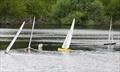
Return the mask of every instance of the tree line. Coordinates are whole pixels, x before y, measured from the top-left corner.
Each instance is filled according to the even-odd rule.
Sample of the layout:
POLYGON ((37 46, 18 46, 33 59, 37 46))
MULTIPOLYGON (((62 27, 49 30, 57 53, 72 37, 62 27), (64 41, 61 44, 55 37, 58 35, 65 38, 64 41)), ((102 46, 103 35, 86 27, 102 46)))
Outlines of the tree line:
POLYGON ((94 28, 99 29, 97 28, 104 29, 108 29, 110 20, 110 17, 114 18, 113 19, 113 28, 118 29, 119 29, 120 25, 120 0, 0 0, 0 27, 11 27, 11 28, 20 26, 21 22, 25 20, 26 21, 28 25, 25 27, 27 27, 31 26, 32 20, 34 15, 36 18, 36 27, 41 28, 64 28, 70 26, 73 18, 76 18, 76 28, 94 28))

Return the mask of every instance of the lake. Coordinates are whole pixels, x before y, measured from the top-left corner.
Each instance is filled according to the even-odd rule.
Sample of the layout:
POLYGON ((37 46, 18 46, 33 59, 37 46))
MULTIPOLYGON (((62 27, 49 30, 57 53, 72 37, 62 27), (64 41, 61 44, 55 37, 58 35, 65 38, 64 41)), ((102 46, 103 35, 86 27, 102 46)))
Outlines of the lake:
MULTIPOLYGON (((109 31, 101 30, 82 30, 76 29, 73 36, 72 43, 70 47, 71 48, 75 50, 68 53, 61 53, 57 51, 56 51, 59 46, 60 48, 64 40, 68 30, 66 29, 36 29, 34 32, 34 34, 32 42, 32 48, 38 49, 38 44, 43 44, 43 51, 37 52, 27 53, 25 50, 25 49, 28 45, 30 34, 30 29, 24 29, 21 33, 17 40, 10 51, 9 54, 5 54, 4 52, 6 48, 14 36, 17 30, 15 29, 0 29, 0 71, 3 72, 120 72, 120 54, 119 50, 120 46, 119 45, 115 45, 114 47, 114 51, 107 51, 107 46, 104 46, 103 43, 107 42, 108 32, 109 31)), ((114 31, 114 41, 118 42, 119 44, 120 40, 120 32, 118 31, 114 31)))
MULTIPOLYGON (((78 49, 85 50, 93 50, 107 48, 107 46, 102 45, 107 42, 108 38, 108 31, 106 30, 85 30, 75 29, 74 32, 71 45, 70 47, 73 49, 78 50, 78 49)), ((58 47, 61 47, 62 44, 65 38, 65 37, 67 34, 68 29, 35 29, 34 32, 32 43, 32 47, 37 49, 38 48, 38 44, 44 44, 43 47, 44 50, 53 50, 51 51, 57 50, 58 47)), ((0 49, 5 49, 13 38, 17 30, 18 29, 0 29, 0 49)), ((13 50, 15 48, 26 48, 28 44, 30 36, 30 34, 31 30, 29 29, 23 29, 23 30, 19 36, 17 40, 13 46, 13 50)), ((114 41, 120 43, 120 31, 114 31, 114 41)), ((119 45, 115 45, 117 46, 114 46, 115 51, 117 49, 118 51, 120 47, 119 45)))

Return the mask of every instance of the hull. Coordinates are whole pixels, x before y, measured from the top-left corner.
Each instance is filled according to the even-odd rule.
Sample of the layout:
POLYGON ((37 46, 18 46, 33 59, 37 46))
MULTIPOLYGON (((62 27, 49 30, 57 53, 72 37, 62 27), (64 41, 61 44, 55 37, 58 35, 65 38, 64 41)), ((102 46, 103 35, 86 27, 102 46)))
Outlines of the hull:
POLYGON ((72 49, 60 48, 58 48, 58 51, 61 52, 68 52, 72 51, 72 49))
POLYGON ((105 43, 107 44, 103 44, 106 45, 116 45, 116 43, 105 43))

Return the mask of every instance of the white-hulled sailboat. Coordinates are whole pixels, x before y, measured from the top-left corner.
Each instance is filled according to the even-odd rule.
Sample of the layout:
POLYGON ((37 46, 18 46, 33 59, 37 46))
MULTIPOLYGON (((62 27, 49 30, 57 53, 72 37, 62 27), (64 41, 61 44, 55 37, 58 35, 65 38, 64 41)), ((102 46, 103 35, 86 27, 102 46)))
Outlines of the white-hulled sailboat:
POLYGON ((22 30, 25 24, 25 20, 21 26, 13 39, 6 49, 5 53, 8 53, 15 42, 22 30))
POLYGON ((75 22, 75 18, 74 18, 69 32, 68 33, 62 46, 62 48, 58 48, 58 51, 63 52, 67 52, 71 50, 72 49, 69 49, 72 37, 74 28, 75 22))
POLYGON ((110 26, 108 36, 108 42, 106 43, 104 43, 104 45, 108 45, 108 49, 111 49, 111 46, 113 49, 113 45, 116 45, 116 41, 115 43, 113 38, 114 34, 113 36, 112 25, 112 18, 111 16, 110 22, 110 26))
POLYGON ((32 28, 30 38, 29 43, 27 48, 27 52, 30 53, 32 51, 30 50, 34 48, 31 48, 31 45, 33 34, 35 23, 35 17, 34 17, 32 25, 32 28))
POLYGON ((115 45, 117 43, 115 42, 114 41, 113 37, 112 24, 112 18, 111 16, 110 25, 108 37, 108 43, 103 44, 106 45, 115 45))

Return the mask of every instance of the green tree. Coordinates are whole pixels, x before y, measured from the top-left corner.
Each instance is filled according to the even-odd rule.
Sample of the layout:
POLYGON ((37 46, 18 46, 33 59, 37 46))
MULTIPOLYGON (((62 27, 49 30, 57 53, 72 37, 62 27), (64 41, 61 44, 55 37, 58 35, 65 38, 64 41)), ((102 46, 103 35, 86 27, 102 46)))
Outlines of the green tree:
POLYGON ((56 4, 53 5, 52 9, 52 13, 53 17, 58 18, 56 19, 60 19, 57 21, 62 21, 62 23, 66 23, 64 22, 68 23, 69 20, 71 20, 71 18, 76 17, 78 21, 77 20, 78 25, 79 27, 79 25, 83 27, 88 27, 87 24, 90 20, 90 22, 89 26, 90 24, 93 25, 95 25, 96 22, 97 23, 98 23, 99 26, 98 20, 100 23, 101 18, 102 19, 104 20, 104 8, 102 4, 99 0, 64 0, 60 1, 62 0, 57 0, 56 4), (92 24, 90 23, 95 23, 94 24, 92 24))
POLYGON ((0 23, 7 25, 5 24, 10 24, 11 22, 12 26, 17 26, 17 25, 20 21, 22 19, 27 16, 26 9, 25 5, 23 4, 22 0, 0 0, 0 23))
POLYGON ((21 18, 25 16, 26 14, 25 10, 26 12, 26 7, 25 6, 21 0, 1 0, 0 3, 0 15, 1 17, 10 18, 8 17, 13 18, 21 18))

